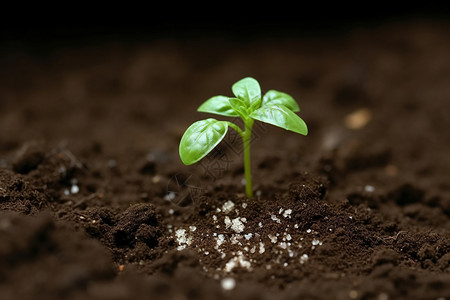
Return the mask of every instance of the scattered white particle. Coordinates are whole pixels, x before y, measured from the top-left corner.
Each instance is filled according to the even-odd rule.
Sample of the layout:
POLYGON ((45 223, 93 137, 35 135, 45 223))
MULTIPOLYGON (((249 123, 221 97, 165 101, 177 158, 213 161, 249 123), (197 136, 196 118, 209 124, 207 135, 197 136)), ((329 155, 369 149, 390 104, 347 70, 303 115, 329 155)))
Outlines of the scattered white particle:
POLYGON ((300 258, 300 262, 301 264, 305 263, 308 259, 309 258, 307 254, 303 254, 300 258))
POLYGON ((249 234, 245 234, 244 237, 246 240, 250 240, 253 236, 253 234, 251 233, 247 233, 249 234))
POLYGON ((258 225, 260 227, 262 227, 262 222, 259 222, 258 225))
POLYGON ((65 196, 70 195, 70 191, 67 189, 64 190, 64 195, 67 195, 65 196))
POLYGON ((253 253, 251 254, 255 253, 256 250, 256 246, 254 246, 250 249, 250 253, 253 253))
POLYGON ((292 239, 291 235, 289 234, 286 235, 286 240, 289 241, 292 239))
POLYGON ((353 219, 353 217, 351 216, 349 216, 349 219, 353 219))
POLYGON ((288 249, 289 257, 294 257, 295 254, 292 250, 288 249))
POLYGON ((196 229, 196 226, 189 226, 190 231, 192 232, 196 231, 197 227, 196 229))
POLYGON ((232 222, 231 229, 238 233, 244 232, 245 226, 242 221, 238 218, 236 218, 232 220, 232 222))
POLYGON ((268 236, 272 243, 277 243, 277 237, 271 234, 268 235, 268 236))
POLYGON ((332 232, 332 228, 327 229, 331 232, 332 232))
POLYGON ((265 252, 265 246, 261 241, 259 245, 260 246, 259 253, 262 254, 265 252))
POLYGON ((269 270, 273 267, 269 264, 267 266, 266 264, 266 269, 269 270))
POLYGON ((186 235, 186 230, 184 229, 177 229, 175 232, 176 238, 179 245, 176 249, 181 250, 185 248, 191 244, 192 242, 192 237, 186 235))
POLYGON ((223 278, 221 281, 221 286, 223 290, 231 290, 235 288, 236 284, 235 280, 232 278, 223 278))
POLYGON ((205 251, 204 253, 205 255, 209 255, 209 251, 205 251))
POLYGON ((217 221, 217 216, 215 215, 213 215, 212 218, 215 224, 217 221))
POLYGON ((245 208, 243 209, 247 208, 247 203, 243 202, 245 203, 242 203, 242 208, 245 208))
POLYGON ((299 227, 298 223, 297 225, 296 223, 294 226, 295 229, 298 229, 299 227))
POLYGON ((247 222, 247 219, 244 217, 243 216, 240 220, 245 223, 247 222))
POLYGON ((278 213, 279 214, 281 214, 282 213, 284 209, 282 208, 281 207, 278 213))
POLYGON ((234 202, 230 201, 228 201, 224 203, 222 207, 222 211, 226 214, 227 214, 233 210, 235 206, 234 202))
POLYGON ((278 223, 281 223, 281 220, 280 219, 275 216, 277 215, 271 215, 271 219, 274 221, 278 223))
POLYGON ((234 268, 239 266, 243 268, 250 269, 251 265, 252 264, 248 261, 244 259, 246 258, 242 255, 240 255, 230 259, 226 264, 224 270, 227 272, 231 272, 234 268))
POLYGON ((370 185, 366 185, 364 188, 364 189, 366 192, 370 192, 370 193, 375 191, 375 187, 374 187, 370 185))
POLYGON ((315 245, 320 245, 323 243, 319 241, 320 240, 314 239, 312 241, 312 245, 317 246, 315 245))
POLYGON ((220 247, 223 243, 225 240, 225 238, 223 234, 219 234, 217 238, 216 243, 217 244, 215 248, 218 249, 218 247, 220 247))
POLYGON ((289 266, 288 265, 288 263, 286 262, 282 265, 285 267, 289 266))
POLYGON ((286 242, 281 242, 279 245, 280 248, 285 249, 287 248, 287 246, 286 242))
POLYGON ((224 218, 225 227, 228 229, 230 226, 231 228, 232 223, 230 218, 227 216, 224 218))
POLYGON ((173 215, 174 214, 174 210, 173 209, 169 209, 168 211, 170 215, 173 215))
POLYGON ((230 239, 231 242, 234 246, 234 244, 238 244, 238 245, 242 246, 242 243, 240 241, 241 237, 242 236, 238 235, 233 234, 230 239))
POLYGON ((307 233, 311 233, 313 231, 311 229, 307 229, 306 231, 307 233))
POLYGON ((164 196, 165 201, 166 200, 169 201, 173 200, 176 196, 176 193, 174 192, 170 192, 168 193, 164 196))
POLYGON ((79 188, 78 186, 74 184, 74 185, 71 186, 71 191, 70 189, 71 194, 77 194, 79 192, 79 188))
POLYGON ((290 216, 292 212, 292 209, 288 209, 284 211, 283 215, 285 218, 290 217, 288 218, 292 217, 290 216))

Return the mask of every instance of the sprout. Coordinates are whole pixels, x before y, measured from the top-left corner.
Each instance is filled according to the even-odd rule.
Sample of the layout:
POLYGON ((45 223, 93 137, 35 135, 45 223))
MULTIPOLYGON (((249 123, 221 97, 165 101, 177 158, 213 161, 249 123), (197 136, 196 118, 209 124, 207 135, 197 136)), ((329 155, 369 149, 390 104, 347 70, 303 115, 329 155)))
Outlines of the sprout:
POLYGON ((220 121, 213 118, 198 121, 194 123, 187 129, 182 138, 179 147, 179 154, 181 159, 184 164, 189 165, 193 164, 201 160, 219 144, 225 136, 230 126, 235 131, 242 137, 244 152, 244 166, 246 190, 246 194, 249 199, 253 195, 251 175, 250 152, 250 144, 253 124, 256 120, 283 128, 303 135, 307 135, 308 131, 306 123, 295 113, 300 111, 299 107, 295 100, 288 94, 274 90, 269 90, 262 98, 260 84, 254 78, 248 77, 233 84, 232 91, 235 97, 215 96, 204 102, 198 109, 199 112, 211 113, 223 116, 232 117, 240 117, 243 121, 244 125, 244 129, 229 121, 220 121))

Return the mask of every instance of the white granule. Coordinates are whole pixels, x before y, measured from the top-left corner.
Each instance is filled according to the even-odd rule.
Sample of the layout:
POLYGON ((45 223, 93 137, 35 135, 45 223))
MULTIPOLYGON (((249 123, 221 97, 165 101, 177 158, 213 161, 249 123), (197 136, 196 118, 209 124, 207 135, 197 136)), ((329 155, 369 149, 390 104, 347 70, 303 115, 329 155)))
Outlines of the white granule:
POLYGON ((179 246, 178 245, 177 249, 180 250, 184 249, 192 243, 192 237, 186 235, 186 230, 184 229, 178 229, 175 231, 175 235, 179 246))
POLYGON ((223 234, 219 234, 216 241, 216 249, 222 245, 225 240, 225 238, 223 234))
POLYGON ((278 223, 281 223, 281 220, 280 219, 275 216, 277 215, 271 215, 271 219, 274 221, 278 223))
POLYGON ((287 248, 287 244, 285 242, 281 242, 279 245, 280 248, 285 249, 287 248))
POLYGON ((231 290, 235 288, 236 284, 235 280, 232 278, 223 278, 221 281, 221 286, 223 290, 231 290))
POLYGON ((288 209, 284 211, 283 216, 286 218, 290 217, 288 218, 292 217, 290 216, 292 212, 292 209, 288 209))
POLYGON ((251 233, 247 233, 249 234, 245 234, 244 237, 246 240, 250 240, 253 236, 253 234, 251 233))
POLYGON ((224 270, 227 272, 231 272, 234 268, 239 266, 243 268, 250 269, 251 265, 251 264, 249 261, 245 260, 244 256, 240 255, 230 259, 226 264, 224 270))
POLYGON ((225 226, 228 230, 229 227, 231 227, 232 223, 230 218, 227 216, 226 216, 224 220, 225 226))
POLYGON ((268 235, 268 236, 272 243, 277 243, 277 237, 271 234, 268 235))
POLYGON ((285 237, 287 241, 290 241, 292 238, 290 234, 287 234, 286 237, 285 237))
POLYGON ((312 245, 317 246, 315 245, 320 245, 323 243, 319 241, 320 240, 314 239, 312 241, 312 245))
POLYGON ((189 226, 190 231, 192 232, 196 231, 197 227, 196 229, 196 226, 189 226))
POLYGON ((228 201, 224 203, 222 207, 222 211, 226 214, 227 214, 233 210, 235 206, 235 205, 232 201, 228 201))
POLYGON ((311 233, 313 231, 311 229, 307 229, 306 231, 307 233, 311 233))
POLYGON ((303 254, 300 258, 300 262, 301 264, 305 263, 308 259, 309 258, 307 254, 303 254))
POLYGON ((277 213, 280 214, 283 212, 283 208, 280 208, 279 212, 277 213))
POLYGON ((262 222, 259 222, 258 225, 260 227, 262 227, 262 222))
POLYGON ((265 246, 261 241, 259 245, 260 245, 259 253, 262 254, 265 252, 265 246))
POLYGON ((232 222, 231 229, 238 233, 244 232, 245 226, 239 218, 236 218, 232 220, 232 222))
POLYGON ((243 209, 247 208, 247 203, 243 202, 245 203, 242 203, 242 208, 245 208, 243 209))

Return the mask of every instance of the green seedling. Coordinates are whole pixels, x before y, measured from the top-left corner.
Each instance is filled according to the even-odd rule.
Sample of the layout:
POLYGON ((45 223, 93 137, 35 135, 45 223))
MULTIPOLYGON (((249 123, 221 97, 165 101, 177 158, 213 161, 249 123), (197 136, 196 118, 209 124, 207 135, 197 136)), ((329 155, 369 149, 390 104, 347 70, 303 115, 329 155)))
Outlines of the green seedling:
POLYGON ((193 123, 185 132, 181 140, 179 147, 179 154, 182 161, 185 165, 191 165, 201 160, 219 144, 225 136, 229 127, 235 130, 241 137, 243 142, 244 156, 244 168, 246 184, 246 194, 248 198, 252 197, 252 188, 250 154, 250 144, 252 132, 252 126, 256 120, 277 126, 303 135, 307 135, 308 131, 306 123, 295 113, 300 111, 299 107, 295 100, 288 94, 274 90, 270 90, 261 98, 261 89, 258 81, 251 77, 247 77, 233 84, 232 91, 235 97, 215 96, 204 102, 198 109, 199 112, 211 113, 223 116, 232 117, 239 117, 243 120, 244 126, 244 130, 234 123, 227 121, 222 121, 210 118, 193 123))

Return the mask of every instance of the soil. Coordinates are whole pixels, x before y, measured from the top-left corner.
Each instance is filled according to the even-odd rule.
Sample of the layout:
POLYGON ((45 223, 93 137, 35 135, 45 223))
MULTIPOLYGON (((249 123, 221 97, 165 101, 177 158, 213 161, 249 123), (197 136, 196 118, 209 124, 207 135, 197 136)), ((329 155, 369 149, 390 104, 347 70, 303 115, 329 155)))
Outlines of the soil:
POLYGON ((450 299, 450 142, 448 113, 450 96, 450 22, 417 19, 352 28, 330 33, 253 36, 249 38, 224 36, 166 36, 132 41, 110 40, 57 44, 53 43, 16 45, 2 52, 0 74, 0 290, 1 299, 228 299, 450 299), (196 112, 196 108, 212 95, 231 95, 231 84, 248 75, 258 79, 264 91, 276 89, 293 95, 310 130, 306 137, 268 125, 256 125, 251 146, 255 197, 247 199, 244 194, 241 144, 231 132, 216 151, 194 166, 183 166, 178 156, 178 143, 185 129, 194 121, 211 116, 196 112))

